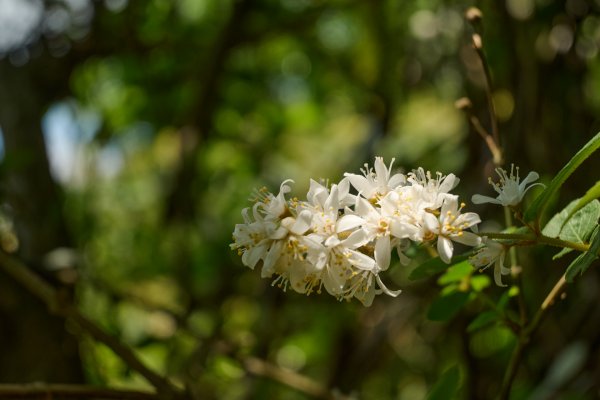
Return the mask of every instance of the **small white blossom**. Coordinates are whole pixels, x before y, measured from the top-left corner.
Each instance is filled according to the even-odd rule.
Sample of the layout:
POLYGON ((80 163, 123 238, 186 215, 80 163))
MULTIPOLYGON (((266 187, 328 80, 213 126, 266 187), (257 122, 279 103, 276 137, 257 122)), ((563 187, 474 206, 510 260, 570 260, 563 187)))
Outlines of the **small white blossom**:
POLYGON ((400 173, 392 175, 391 172, 394 160, 393 158, 388 169, 385 164, 382 157, 376 157, 374 164, 375 171, 366 164, 364 169, 361 169, 363 176, 349 173, 343 174, 348 178, 350 182, 361 195, 370 201, 374 203, 389 192, 406 183, 406 177, 400 173))
POLYGON ((461 214, 460 211, 465 206, 463 202, 459 208, 457 196, 452 198, 446 198, 442 206, 438 219, 431 213, 427 213, 424 218, 424 225, 429 232, 438 236, 437 241, 437 249, 440 257, 444 262, 449 263, 452 257, 454 247, 452 241, 455 241, 470 246, 476 246, 480 244, 481 240, 479 236, 471 232, 465 231, 467 229, 473 227, 481 221, 478 215, 472 212, 461 214))
POLYGON ((478 250, 476 254, 469 258, 470 263, 476 267, 480 267, 484 270, 494 264, 494 277, 495 283, 499 286, 507 286, 502 283, 502 275, 506 275, 510 273, 510 269, 503 266, 507 251, 505 246, 497 242, 489 240, 485 237, 484 242, 485 246, 478 250))
POLYGON ((449 196, 453 196, 448 193, 457 186, 460 181, 453 173, 446 176, 439 172, 436 172, 435 178, 432 176, 430 171, 426 171, 422 168, 419 168, 409 173, 408 181, 412 183, 411 189, 419 191, 419 195, 418 197, 422 202, 428 204, 423 208, 437 209, 441 207, 444 200, 449 196))
POLYGON ((511 164, 510 176, 506 170, 499 168, 495 170, 500 178, 498 183, 494 183, 490 177, 489 182, 498 194, 496 198, 476 194, 472 196, 472 202, 476 204, 488 203, 497 204, 504 206, 514 206, 520 203, 528 190, 537 185, 544 185, 540 183, 529 184, 539 179, 539 174, 532 170, 521 182, 519 175, 519 167, 515 168, 514 164, 511 164))

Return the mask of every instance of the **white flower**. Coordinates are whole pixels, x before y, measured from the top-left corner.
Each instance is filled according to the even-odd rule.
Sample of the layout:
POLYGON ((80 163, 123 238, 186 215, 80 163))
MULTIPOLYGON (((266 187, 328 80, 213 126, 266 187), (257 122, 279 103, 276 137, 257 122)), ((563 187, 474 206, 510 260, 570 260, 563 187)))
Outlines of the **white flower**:
POLYGON ((437 244, 437 249, 440 257, 444 262, 449 263, 452 257, 454 247, 452 241, 455 241, 470 246, 478 246, 481 242, 481 238, 474 233, 465 231, 468 228, 472 227, 481 222, 480 218, 477 214, 472 212, 461 214, 460 211, 464 206, 464 202, 459 207, 457 197, 452 197, 445 200, 442 206, 438 219, 431 213, 427 213, 424 217, 424 222, 425 228, 431 233, 424 237, 432 239, 432 234, 438 235, 437 244))
POLYGON ((290 179, 283 181, 280 186, 280 190, 277 196, 267 191, 265 187, 255 191, 255 196, 254 200, 267 219, 278 219, 288 212, 288 204, 285 195, 291 191, 291 187, 287 184, 295 182, 290 179))
POLYGON ((494 277, 495 283, 499 286, 507 286, 502 283, 501 277, 510 273, 510 269, 504 266, 504 262, 506 255, 506 247, 498 242, 488 240, 484 237, 484 247, 478 250, 476 254, 469 258, 470 263, 476 267, 480 267, 484 270, 494 264, 494 277))
POLYGON ((453 196, 448 193, 457 186, 460 181, 453 173, 446 176, 439 172, 436 172, 435 178, 431 176, 431 171, 426 171, 422 168, 419 168, 408 174, 408 181, 412 184, 411 188, 418 193, 418 197, 422 203, 426 203, 424 208, 437 209, 441 207, 444 200, 449 196, 453 196))
MULTIPOLYGON (((319 254, 311 258, 315 269, 309 272, 317 277, 320 273, 320 278, 327 291, 334 296, 342 297, 347 280, 353 276, 356 269, 371 271, 376 267, 375 260, 357 250, 369 241, 365 231, 357 228, 361 220, 350 214, 339 219, 340 197, 338 185, 333 185, 326 198, 322 196, 312 198, 317 200, 316 204, 307 204, 313 207, 313 217, 311 227, 312 233, 307 237, 322 244, 319 254)), ((300 280, 291 283, 296 291, 302 284, 300 280)))
POLYGON ((385 164, 382 157, 376 157, 374 164, 375 171, 366 164, 364 169, 361 169, 363 176, 349 173, 344 174, 357 191, 365 198, 374 203, 389 192, 406 183, 406 178, 402 173, 391 175, 392 166, 395 159, 392 160, 388 169, 385 164))
POLYGON ((393 291, 389 290, 383 283, 379 275, 370 271, 361 271, 353 276, 350 280, 345 292, 343 298, 349 299, 353 297, 357 298, 363 305, 367 307, 371 305, 375 295, 384 293, 392 297, 397 297, 401 292, 401 290, 393 291))
POLYGON ((229 246, 233 249, 238 251, 238 255, 242 256, 242 263, 253 270, 259 260, 265 257, 271 243, 269 232, 271 230, 275 230, 275 224, 269 223, 273 225, 271 228, 261 220, 253 221, 248 214, 249 209, 245 208, 241 213, 246 223, 242 224, 236 224, 233 234, 234 243, 229 246))
POLYGON ((472 196, 472 202, 476 204, 489 203, 498 204, 504 206, 515 206, 521 202, 526 192, 534 186, 539 185, 543 185, 538 183, 527 185, 535 181, 539 178, 539 174, 533 171, 528 174, 522 182, 520 182, 519 173, 519 167, 515 168, 514 164, 511 164, 510 176, 507 171, 499 167, 494 171, 499 175, 500 179, 498 183, 494 183, 490 177, 489 182, 498 194, 497 198, 494 198, 477 194, 472 196))

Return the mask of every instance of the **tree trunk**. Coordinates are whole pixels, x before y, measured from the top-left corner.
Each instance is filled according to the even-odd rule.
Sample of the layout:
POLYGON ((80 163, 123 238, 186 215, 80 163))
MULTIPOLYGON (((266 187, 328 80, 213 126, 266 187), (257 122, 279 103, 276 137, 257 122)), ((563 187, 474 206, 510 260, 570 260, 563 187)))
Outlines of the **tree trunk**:
MULTIPOLYGON (((0 61, 0 125, 4 137, 5 156, 2 172, 2 201, 14 221, 19 243, 18 256, 42 272, 42 257, 56 247, 69 245, 63 214, 61 193, 50 176, 48 159, 41 127, 41 119, 45 110, 55 94, 47 91, 48 87, 36 80, 36 71, 43 71, 46 64, 40 59, 19 68, 12 66, 7 60, 0 61)), ((15 382, 42 381, 47 382, 82 382, 83 376, 76 338, 67 332, 64 319, 50 315, 46 306, 32 296, 7 276, 0 273, 0 381, 15 382)))

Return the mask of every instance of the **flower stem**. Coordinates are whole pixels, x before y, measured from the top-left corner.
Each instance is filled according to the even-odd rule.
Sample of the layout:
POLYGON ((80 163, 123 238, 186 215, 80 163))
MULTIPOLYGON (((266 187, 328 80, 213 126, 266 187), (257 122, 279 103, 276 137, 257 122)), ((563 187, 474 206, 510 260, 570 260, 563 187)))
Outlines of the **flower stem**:
MULTIPOLYGON (((523 327, 527 322, 528 317, 527 313, 527 309, 523 293, 522 277, 521 279, 522 270, 519 265, 518 260, 517 250, 515 246, 510 246, 509 253, 511 264, 511 273, 515 281, 518 291, 517 297, 519 310, 520 323, 523 327)), ((507 229, 513 226, 512 211, 510 207, 504 207, 505 224, 507 229)))
POLYGON ((581 243, 577 243, 556 238, 553 238, 542 235, 522 234, 491 232, 482 232, 478 235, 494 239, 512 240, 519 241, 518 245, 545 244, 562 248, 569 248, 583 252, 588 251, 590 247, 589 244, 581 243))
POLYGON ((556 298, 567 282, 564 273, 546 297, 537 311, 530 323, 523 328, 519 334, 518 341, 514 349, 505 374, 503 380, 499 397, 499 400, 508 400, 510 396, 510 391, 522 359, 523 354, 530 341, 531 337, 539 326, 545 313, 554 302, 556 298))

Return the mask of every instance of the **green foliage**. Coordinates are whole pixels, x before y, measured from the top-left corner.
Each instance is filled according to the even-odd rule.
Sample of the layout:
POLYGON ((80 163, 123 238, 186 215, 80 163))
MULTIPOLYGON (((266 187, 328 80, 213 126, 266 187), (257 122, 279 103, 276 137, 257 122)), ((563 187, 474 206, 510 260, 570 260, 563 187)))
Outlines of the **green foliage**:
POLYGON ((458 392, 460 381, 460 370, 458 366, 453 366, 445 371, 440 378, 435 384, 427 396, 426 400, 444 400, 455 399, 458 392))
POLYGON ((575 213, 584 207, 588 204, 596 199, 600 198, 600 180, 595 185, 590 188, 586 193, 578 202, 574 208, 570 212, 563 224, 570 220, 570 218, 574 216, 575 213))
MULTIPOLYGON (((451 265, 448 264, 442 261, 439 257, 435 257, 428 260, 424 262, 415 268, 411 271, 408 278, 411 280, 415 280, 424 279, 432 276, 444 271, 448 269, 451 265)), ((468 259, 471 254, 471 252, 464 254, 453 257, 452 262, 453 260, 454 265, 461 263, 468 259)))
POLYGON ((486 311, 479 314, 467 327, 467 332, 471 333, 478 330, 488 326, 493 323, 498 322, 499 318, 499 313, 495 311, 486 311))
MULTIPOLYGON (((593 200, 582 207, 577 208, 581 201, 581 200, 574 200, 562 210, 554 216, 546 225, 542 231, 543 234, 550 237, 557 237, 563 240, 581 244, 585 244, 588 239, 597 225, 600 217, 600 202, 597 200, 593 200)), ((552 258, 557 259, 574 250, 569 248, 564 248, 552 258)))
POLYGON ((598 225, 593 232, 590 241, 590 245, 589 249, 581 254, 571 263, 567 269, 566 274, 566 278, 568 282, 572 282, 575 277, 584 273, 595 260, 599 257, 600 247, 600 233, 599 235, 600 228, 598 225))
POLYGON ((587 159, 600 147, 600 133, 597 133, 591 140, 582 147, 556 175, 545 189, 534 201, 526 211, 524 215, 525 220, 530 221, 540 218, 544 211, 549 201, 552 197, 561 187, 568 177, 587 159))
POLYGON ((447 285, 451 283, 461 282, 467 277, 471 275, 473 271, 473 267, 469 262, 465 260, 449 267, 445 273, 437 280, 440 285, 447 285))

